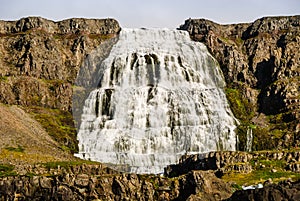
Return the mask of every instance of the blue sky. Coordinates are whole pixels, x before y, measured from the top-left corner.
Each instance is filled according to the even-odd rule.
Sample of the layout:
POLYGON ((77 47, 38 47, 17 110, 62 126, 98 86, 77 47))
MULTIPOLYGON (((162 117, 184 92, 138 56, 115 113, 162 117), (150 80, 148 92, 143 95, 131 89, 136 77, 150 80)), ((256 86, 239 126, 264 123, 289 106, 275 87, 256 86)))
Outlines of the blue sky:
POLYGON ((184 22, 185 19, 192 18, 205 18, 223 24, 245 22, 251 22, 263 16, 292 15, 300 14, 300 0, 0 0, 0 19, 7 20, 14 20, 29 16, 39 16, 56 21, 73 17, 98 18, 114 18, 118 20, 122 27, 134 28, 143 27, 158 27, 175 28, 184 22))

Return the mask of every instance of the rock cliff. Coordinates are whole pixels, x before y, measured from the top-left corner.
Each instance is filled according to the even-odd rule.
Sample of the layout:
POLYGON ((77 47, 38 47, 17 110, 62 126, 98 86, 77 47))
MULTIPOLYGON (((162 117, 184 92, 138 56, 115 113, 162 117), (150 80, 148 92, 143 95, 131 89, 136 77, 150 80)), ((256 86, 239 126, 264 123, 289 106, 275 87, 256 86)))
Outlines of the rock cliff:
MULTIPOLYGON (((289 17, 267 17, 259 19, 252 23, 226 25, 222 25, 203 19, 187 19, 180 29, 189 31, 192 39, 205 43, 211 53, 219 62, 225 77, 228 86, 227 91, 228 98, 232 105, 232 108, 236 116, 241 120, 240 131, 240 138, 243 142, 244 137, 242 133, 246 133, 247 127, 253 127, 255 135, 254 149, 271 149, 275 148, 279 149, 284 147, 299 146, 300 88, 300 56, 299 52, 300 42, 300 16, 293 16, 289 17)), ((242 141, 241 148, 245 147, 242 141)))
POLYGON ((99 46, 102 42, 111 37, 115 37, 120 30, 118 22, 112 19, 97 20, 91 19, 71 19, 57 22, 35 17, 30 17, 11 22, 0 21, 0 63, 1 67, 0 72, 0 91, 1 89, 0 101, 7 104, 13 104, 25 106, 39 106, 71 111, 72 87, 83 61, 88 54, 99 46))
POLYGON ((231 186, 220 179, 215 177, 214 173, 210 171, 193 171, 188 174, 182 176, 175 179, 153 175, 122 174, 112 171, 101 165, 82 164, 68 167, 61 164, 61 166, 43 168, 42 166, 38 167, 33 167, 26 169, 34 172, 27 172, 27 175, 10 177, 0 177, 0 200, 53 200, 106 200, 206 200, 215 201, 229 198, 231 194, 231 186), (51 176, 46 174, 51 172, 51 176))
MULTIPOLYGON (((35 17, 27 17, 14 22, 0 21, 0 102, 5 104, 22 106, 24 110, 32 115, 61 146, 75 152, 77 148, 76 135, 72 114, 72 97, 75 79, 84 60, 89 54, 106 41, 106 52, 109 51, 120 29, 118 22, 112 19, 70 19, 58 22, 54 22, 46 19, 35 17), (107 43, 110 39, 112 43, 107 43)), ((102 54, 107 53, 103 50, 102 54)))

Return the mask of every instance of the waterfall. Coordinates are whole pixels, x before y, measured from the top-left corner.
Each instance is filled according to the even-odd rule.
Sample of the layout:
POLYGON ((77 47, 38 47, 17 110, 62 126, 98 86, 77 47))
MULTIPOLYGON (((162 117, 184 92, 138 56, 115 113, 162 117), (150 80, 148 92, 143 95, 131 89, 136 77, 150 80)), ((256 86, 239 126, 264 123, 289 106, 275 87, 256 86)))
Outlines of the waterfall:
POLYGON ((219 150, 235 150, 236 144, 236 136, 234 131, 236 127, 236 121, 228 105, 224 91, 225 83, 222 73, 218 64, 202 43, 192 41, 187 32, 177 30, 155 29, 123 29, 120 34, 118 42, 114 45, 109 55, 101 64, 101 72, 98 87, 91 92, 85 101, 78 134, 79 150, 78 157, 110 164, 114 167, 121 165, 127 167, 126 171, 140 173, 162 173, 165 166, 176 163, 182 155, 187 154, 202 153, 219 150))
POLYGON ((244 151, 250 152, 252 151, 252 147, 253 137, 252 128, 249 126, 247 130, 246 137, 246 150, 244 151))

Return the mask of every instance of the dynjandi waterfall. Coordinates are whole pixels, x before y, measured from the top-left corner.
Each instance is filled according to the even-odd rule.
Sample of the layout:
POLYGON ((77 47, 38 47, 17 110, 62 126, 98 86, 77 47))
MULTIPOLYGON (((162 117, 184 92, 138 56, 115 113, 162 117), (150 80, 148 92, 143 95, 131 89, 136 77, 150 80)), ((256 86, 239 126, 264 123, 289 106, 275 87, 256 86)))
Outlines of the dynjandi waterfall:
POLYGON ((192 41, 187 32, 177 30, 155 29, 123 29, 120 34, 118 42, 114 45, 109 55, 101 64, 102 72, 99 78, 100 81, 97 88, 91 91, 84 104, 78 135, 79 149, 78 157, 108 164, 125 167, 125 171, 139 173, 161 173, 167 165, 176 163, 182 155, 200 153, 219 150, 235 150, 236 144, 236 137, 235 130, 237 122, 230 109, 224 92, 225 82, 221 70, 216 61, 209 53, 206 47, 201 43, 192 41))

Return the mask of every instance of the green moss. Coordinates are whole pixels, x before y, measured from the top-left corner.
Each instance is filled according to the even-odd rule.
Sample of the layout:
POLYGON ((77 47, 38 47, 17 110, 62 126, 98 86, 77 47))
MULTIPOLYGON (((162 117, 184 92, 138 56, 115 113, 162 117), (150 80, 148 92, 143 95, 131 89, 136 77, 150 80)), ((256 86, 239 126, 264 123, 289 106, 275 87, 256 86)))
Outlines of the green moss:
POLYGON ((257 126, 252 123, 251 124, 251 120, 254 116, 255 112, 255 107, 250 103, 249 103, 247 99, 243 97, 242 92, 244 88, 242 84, 236 83, 236 84, 229 87, 225 89, 225 92, 230 105, 230 107, 232 111, 235 116, 240 122, 240 123, 237 128, 237 134, 239 138, 239 150, 240 150, 244 151, 246 146, 247 136, 247 131, 249 127, 254 130, 257 126))
POLYGON ((242 46, 243 45, 243 41, 241 37, 240 39, 239 37, 235 39, 235 41, 237 45, 238 46, 242 46))
POLYGON ((21 152, 22 153, 26 150, 24 148, 19 145, 17 146, 19 147, 6 147, 5 149, 9 151, 16 152, 21 152))
POLYGON ((34 117, 45 129, 50 136, 60 144, 62 149, 66 151, 69 151, 73 153, 78 151, 76 136, 76 130, 74 126, 73 116, 72 116, 71 112, 59 110, 60 109, 52 109, 40 107, 31 107, 30 112, 34 117))
POLYGON ((253 105, 252 105, 244 98, 243 97, 240 91, 243 89, 237 88, 226 88, 225 90, 227 98, 230 104, 232 110, 235 116, 240 120, 244 122, 249 122, 252 117, 254 116, 253 105))
POLYGON ((57 40, 61 40, 65 37, 64 36, 63 34, 55 34, 54 33, 53 38, 57 40))
POLYGON ((253 124, 252 120, 254 117, 256 109, 255 106, 249 103, 247 99, 243 97, 243 92, 245 88, 241 82, 233 84, 225 90, 231 109, 236 117, 240 122, 237 128, 237 134, 239 138, 239 150, 245 151, 247 136, 247 132, 248 128, 252 128, 253 136, 252 150, 256 151, 261 150, 269 150, 281 148, 290 148, 287 146, 292 146, 292 142, 288 142, 290 144, 281 144, 279 143, 284 137, 287 134, 293 135, 290 130, 296 126, 294 121, 290 121, 292 116, 291 112, 281 113, 274 115, 267 116, 265 119, 266 122, 261 125, 257 125, 253 124))
POLYGON ((28 177, 33 178, 31 177, 37 176, 37 174, 29 172, 28 171, 25 175, 28 177))
POLYGON ((14 167, 13 165, 5 164, 0 164, 0 177, 11 176, 17 175, 16 174, 15 170, 14 172, 14 167))
POLYGON ((235 183, 230 186, 234 189, 234 191, 238 190, 242 190, 242 186, 238 184, 235 183))
POLYGON ((245 185, 249 185, 261 183, 271 178, 274 183, 290 178, 294 180, 299 180, 300 178, 300 174, 293 172, 284 170, 286 169, 287 162, 284 160, 274 160, 268 159, 267 154, 275 153, 278 151, 260 151, 255 153, 257 156, 250 161, 253 170, 252 172, 247 174, 241 173, 231 173, 227 174, 222 177, 223 180, 228 181, 234 182, 236 186, 245 185))
POLYGON ((277 170, 276 167, 277 172, 273 172, 271 166, 267 168, 259 169, 247 174, 240 173, 228 174, 223 176, 222 179, 229 182, 235 182, 235 184, 239 186, 244 185, 250 185, 255 184, 262 183, 271 178, 274 183, 290 178, 294 180, 299 180, 300 178, 300 174, 288 171, 280 170, 282 169, 277 170))
POLYGON ((8 76, 0 76, 0 81, 2 81, 6 82, 8 80, 8 76))

